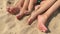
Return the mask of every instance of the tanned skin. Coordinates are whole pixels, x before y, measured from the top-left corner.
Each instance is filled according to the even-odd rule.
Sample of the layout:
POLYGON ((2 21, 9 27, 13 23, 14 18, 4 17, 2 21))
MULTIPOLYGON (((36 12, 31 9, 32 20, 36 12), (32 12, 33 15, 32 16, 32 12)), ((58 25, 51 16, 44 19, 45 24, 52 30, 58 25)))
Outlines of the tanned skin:
MULTIPOLYGON (((38 25, 37 25, 39 29, 43 32, 46 32, 48 30, 45 25, 47 20, 48 20, 48 19, 52 14, 53 12, 54 14, 55 10, 57 10, 60 6, 59 2, 60 4, 60 0, 59 0, 55 2, 46 12, 40 15, 39 14, 37 18, 38 20, 38 25)), ((37 11, 39 7, 36 7, 36 9, 37 11)), ((40 5, 40 7, 41 7, 41 6, 40 5)))
POLYGON ((55 12, 55 10, 57 10, 60 7, 60 4, 59 3, 60 3, 60 0, 45 0, 40 3, 40 5, 35 6, 35 10, 31 13, 32 10, 37 1, 37 0, 19 0, 16 4, 15 6, 10 6, 10 7, 8 7, 8 12, 12 14, 16 14, 17 12, 16 10, 20 10, 19 14, 16 15, 17 19, 19 19, 22 18, 24 15, 29 14, 31 13, 31 14, 28 20, 28 23, 30 25, 35 20, 36 17, 38 19, 38 25, 37 26, 42 32, 46 32, 48 30, 45 25, 47 20, 48 20, 49 17, 51 16, 52 13, 55 12), (43 14, 41 14, 42 12, 43 14), (48 9, 48 10, 47 9, 48 9), (47 10, 47 11, 46 10, 47 10), (44 13, 43 12, 44 12, 44 13))

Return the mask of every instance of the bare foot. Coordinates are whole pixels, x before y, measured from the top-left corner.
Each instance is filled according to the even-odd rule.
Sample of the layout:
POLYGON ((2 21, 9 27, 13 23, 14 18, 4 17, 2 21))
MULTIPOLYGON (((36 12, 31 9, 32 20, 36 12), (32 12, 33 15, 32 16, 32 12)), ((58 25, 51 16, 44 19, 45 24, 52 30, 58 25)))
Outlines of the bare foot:
POLYGON ((28 8, 29 2, 29 0, 25 0, 23 7, 21 9, 20 13, 16 15, 17 19, 21 20, 20 19, 26 14, 28 8))
POLYGON ((46 20, 47 20, 44 15, 38 15, 38 27, 42 32, 46 32, 47 30, 46 26, 45 25, 46 20))
POLYGON ((19 13, 20 9, 16 7, 10 6, 12 7, 7 7, 7 11, 12 14, 16 14, 19 13))
POLYGON ((13 6, 11 6, 7 7, 7 11, 12 14, 16 14, 19 13, 20 10, 24 2, 24 0, 20 0, 13 6))
POLYGON ((16 18, 20 20, 21 18, 27 14, 28 14, 27 10, 23 9, 22 9, 19 14, 16 15, 16 18))
POLYGON ((59 6, 59 1, 56 1, 45 13, 41 15, 38 15, 38 27, 41 31, 46 32, 47 30, 46 26, 45 25, 47 20, 55 11, 56 10, 58 9, 60 5, 59 6))
POLYGON ((56 0, 51 1, 51 0, 50 1, 48 0, 46 1, 41 4, 39 9, 35 11, 32 12, 30 18, 28 19, 28 23, 32 23, 38 15, 44 12, 46 12, 44 11, 51 7, 51 5, 53 5, 56 0), (50 5, 47 5, 48 4, 50 5))

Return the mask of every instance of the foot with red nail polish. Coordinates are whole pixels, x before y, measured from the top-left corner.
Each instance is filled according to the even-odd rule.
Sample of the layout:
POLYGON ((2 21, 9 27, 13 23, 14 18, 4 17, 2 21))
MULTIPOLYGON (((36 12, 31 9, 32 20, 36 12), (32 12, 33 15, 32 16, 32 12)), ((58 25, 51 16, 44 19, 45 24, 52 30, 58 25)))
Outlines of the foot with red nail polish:
POLYGON ((10 6, 12 7, 7 7, 7 11, 12 14, 16 14, 19 13, 20 9, 16 7, 14 7, 10 6))
POLYGON ((46 32, 48 30, 46 26, 45 27, 45 23, 47 19, 44 17, 46 16, 40 15, 38 17, 38 27, 42 32, 46 32))

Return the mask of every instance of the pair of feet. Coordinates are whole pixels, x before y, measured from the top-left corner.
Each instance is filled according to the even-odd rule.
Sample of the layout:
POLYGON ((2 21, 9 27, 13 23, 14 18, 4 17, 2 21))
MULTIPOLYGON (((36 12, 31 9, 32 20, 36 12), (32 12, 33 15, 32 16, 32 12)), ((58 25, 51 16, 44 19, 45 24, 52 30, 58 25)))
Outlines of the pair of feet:
MULTIPOLYGON (((37 17, 38 21, 38 27, 41 31, 46 32, 47 31, 47 27, 46 29, 44 22, 45 24, 45 20, 46 20, 44 15, 40 15, 37 17)), ((17 9, 10 7, 11 8, 13 9, 9 9, 8 7, 8 10, 12 10, 12 12, 9 11, 9 13, 14 14, 19 13, 17 12, 13 12, 14 11, 18 10, 16 11, 20 10, 17 8, 17 9)), ((20 15, 16 17, 18 18, 19 19, 20 19, 20 15)))
POLYGON ((14 5, 16 6, 11 6, 7 7, 7 11, 12 14, 18 14, 16 15, 17 19, 23 18, 22 17, 25 15, 27 15, 31 13, 31 11, 35 8, 33 8, 37 1, 38 0, 18 0, 16 4, 14 5))
MULTIPOLYGON (((37 19, 38 19, 38 27, 42 32, 46 32, 47 30, 47 29, 44 23, 45 23, 45 19, 46 20, 44 15, 39 15, 37 19)), ((17 14, 14 12, 12 12, 12 14, 17 14)), ((19 16, 16 18, 20 19, 19 16)), ((14 11, 16 10, 18 9, 14 9, 14 11)), ((9 13, 11 13, 10 11, 9 13)))
MULTIPOLYGON (((41 5, 38 5, 38 7, 35 8, 34 12, 32 12, 30 18, 28 19, 28 23, 31 24, 33 20, 37 17, 38 20, 38 27, 41 31, 46 32, 47 30, 46 26, 45 26, 46 23, 45 23, 50 15, 50 14, 52 14, 53 11, 51 10, 54 9, 55 10, 54 8, 55 6, 53 6, 54 7, 47 11, 45 14, 39 15, 40 13, 42 13, 44 10, 47 10, 56 0, 51 0, 50 1, 48 0, 46 2, 45 1, 42 2, 41 5), (47 4, 49 4, 48 6, 47 4), (50 12, 51 11, 51 12, 50 12), (49 15, 49 16, 48 15, 49 15)), ((22 18, 24 15, 30 14, 31 11, 33 7, 34 4, 33 0, 30 0, 30 3, 29 3, 29 0, 25 0, 25 4, 23 0, 21 0, 16 4, 16 6, 13 6, 13 7, 8 7, 7 11, 12 14, 17 14, 16 16, 18 19, 22 18), (28 7, 28 3, 29 3, 29 7, 28 7), (23 5, 23 7, 21 5, 23 5), (29 9, 27 10, 27 9, 29 9), (23 5, 24 4, 24 5, 23 5), (30 10, 31 9, 31 10, 30 10), (19 11, 20 11, 20 12, 19 11), (17 14, 18 13, 18 14, 17 14)), ((56 4, 55 5, 56 5, 56 4)))

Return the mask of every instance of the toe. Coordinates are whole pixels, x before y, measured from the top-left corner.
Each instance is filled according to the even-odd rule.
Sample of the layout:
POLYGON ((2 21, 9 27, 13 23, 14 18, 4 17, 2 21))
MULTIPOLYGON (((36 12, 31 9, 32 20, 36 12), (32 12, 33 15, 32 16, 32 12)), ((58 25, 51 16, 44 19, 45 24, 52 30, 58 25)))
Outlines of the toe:
POLYGON ((30 26, 32 23, 32 18, 29 18, 28 23, 30 26))
POLYGON ((7 10, 9 13, 13 13, 10 11, 13 10, 9 7, 8 6, 7 10))
POLYGON ((42 30, 42 32, 47 32, 44 30, 42 30))
POLYGON ((30 18, 28 20, 28 24, 31 25, 35 19, 35 17, 34 19, 31 15, 30 18))
POLYGON ((45 25, 46 18, 45 20, 44 16, 40 15, 38 17, 38 27, 42 32, 46 32, 47 30, 46 26, 45 25))
POLYGON ((23 14, 20 14, 15 17, 19 20, 23 17, 23 14))
POLYGON ((16 16, 17 19, 20 20, 21 16, 22 15, 20 15, 16 16))

